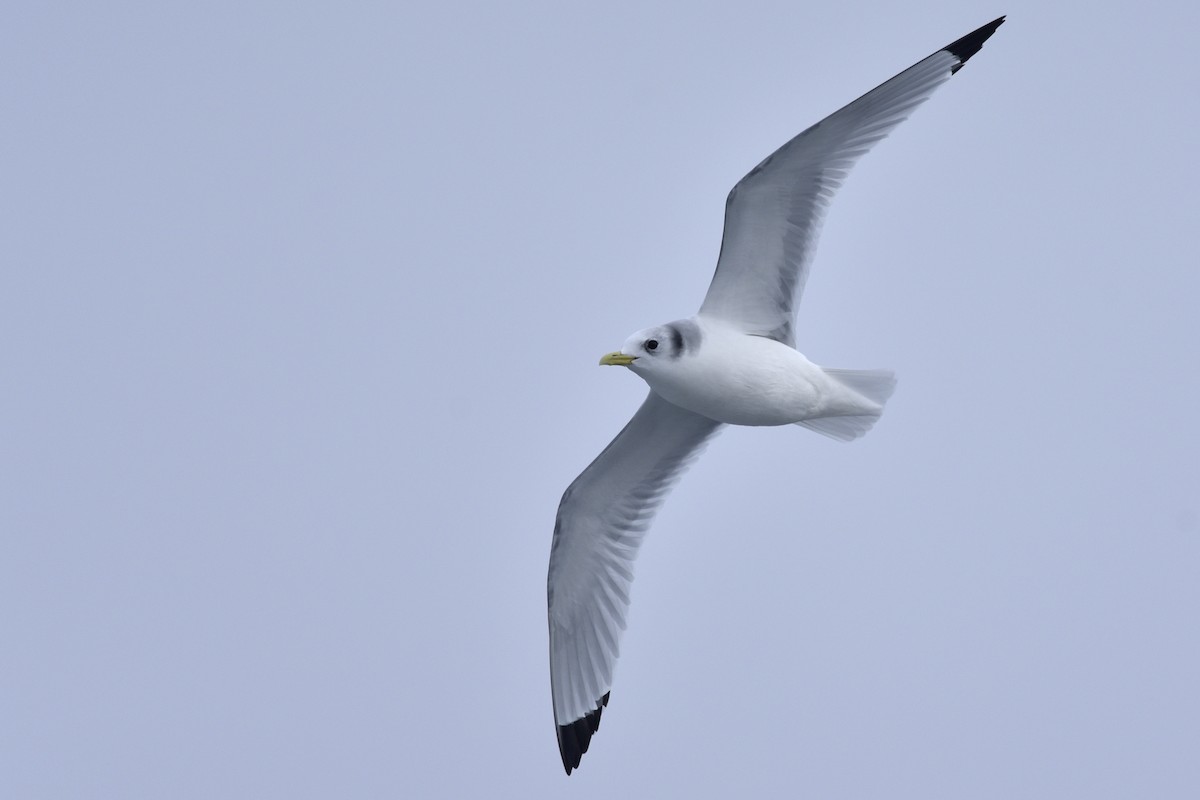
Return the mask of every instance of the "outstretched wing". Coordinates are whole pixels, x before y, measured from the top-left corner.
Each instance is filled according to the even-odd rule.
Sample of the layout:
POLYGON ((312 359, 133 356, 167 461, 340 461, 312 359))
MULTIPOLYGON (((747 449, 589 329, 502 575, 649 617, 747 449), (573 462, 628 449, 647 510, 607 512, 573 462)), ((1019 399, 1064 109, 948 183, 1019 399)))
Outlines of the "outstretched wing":
POLYGON ((893 130, 976 52, 1004 21, 1003 16, 929 56, 793 138, 757 166, 734 187, 727 198, 724 232, 717 269, 699 314, 734 322, 748 333, 769 337, 794 347, 793 318, 828 205, 856 161, 893 130))
POLYGON ((551 688, 561 756, 568 775, 578 765, 599 723, 602 707, 607 704, 621 634, 625 627, 634 559, 645 533, 669 490, 721 424, 673 405, 652 391, 624 429, 566 490, 559 507, 549 563, 548 598, 551 688))

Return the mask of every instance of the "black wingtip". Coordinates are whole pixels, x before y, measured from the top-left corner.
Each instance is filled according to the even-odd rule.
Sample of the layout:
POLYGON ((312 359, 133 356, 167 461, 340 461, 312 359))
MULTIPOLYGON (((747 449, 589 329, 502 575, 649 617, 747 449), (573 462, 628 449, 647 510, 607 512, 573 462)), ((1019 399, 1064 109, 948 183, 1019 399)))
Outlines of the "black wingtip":
POLYGON ((995 20, 977 29, 942 49, 959 58, 959 63, 952 68, 951 73, 955 73, 976 53, 981 49, 985 41, 992 36, 1001 24, 1005 21, 1006 17, 1002 16, 995 20))
POLYGON ((557 726, 558 740, 564 768, 568 776, 579 766, 583 754, 587 752, 592 736, 598 729, 603 708, 608 705, 610 691, 602 697, 595 710, 569 724, 557 726))

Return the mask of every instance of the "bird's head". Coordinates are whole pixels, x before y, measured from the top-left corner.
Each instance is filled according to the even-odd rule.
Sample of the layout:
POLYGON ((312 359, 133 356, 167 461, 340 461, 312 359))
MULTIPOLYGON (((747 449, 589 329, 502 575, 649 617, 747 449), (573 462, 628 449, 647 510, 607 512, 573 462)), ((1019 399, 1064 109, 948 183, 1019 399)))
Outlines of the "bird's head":
POLYGON ((644 329, 635 333, 628 338, 620 350, 602 356, 599 363, 603 365, 626 366, 638 374, 650 373, 670 366, 686 355, 693 354, 700 344, 701 335, 699 327, 694 320, 682 320, 644 329))

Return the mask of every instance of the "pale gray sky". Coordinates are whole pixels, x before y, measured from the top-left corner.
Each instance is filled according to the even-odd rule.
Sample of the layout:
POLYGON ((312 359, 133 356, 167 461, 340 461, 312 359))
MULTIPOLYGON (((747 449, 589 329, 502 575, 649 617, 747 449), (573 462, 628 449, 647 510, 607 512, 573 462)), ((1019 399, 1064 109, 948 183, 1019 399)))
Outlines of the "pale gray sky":
POLYGON ((0 360, 0 796, 16 798, 636 797, 1005 798, 1186 797, 1200 795, 1200 580, 1200 346, 1197 200, 1196 3, 934 1, 913 4, 684 3, 522 4, 29 4, 8 14, 0 32, 0 360), (1010 19, 960 73, 858 166, 833 206, 799 315, 799 349, 823 365, 895 368, 901 381, 882 421, 863 441, 844 446, 800 429, 727 429, 669 499, 643 550, 611 705, 579 773, 563 776, 552 725, 546 652, 545 569, 560 492, 624 424, 646 391, 635 375, 595 364, 634 330, 695 312, 715 264, 725 192, 784 140, 908 65, 1004 12, 1010 19))

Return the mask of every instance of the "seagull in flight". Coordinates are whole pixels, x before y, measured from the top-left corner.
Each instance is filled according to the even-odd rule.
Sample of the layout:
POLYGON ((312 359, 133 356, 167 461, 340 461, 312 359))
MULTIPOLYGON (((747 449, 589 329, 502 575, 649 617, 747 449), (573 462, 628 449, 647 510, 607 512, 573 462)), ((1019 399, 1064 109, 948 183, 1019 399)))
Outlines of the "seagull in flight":
POLYGON ((722 425, 798 425, 838 440, 849 441, 864 435, 877 421, 896 383, 888 371, 831 369, 815 365, 795 349, 794 316, 828 204, 854 164, 977 53, 1005 20, 1002 16, 942 48, 791 139, 750 171, 727 195, 723 237, 714 277, 697 315, 637 331, 616 351, 602 356, 600 364, 626 367, 649 384, 649 395, 627 425, 565 491, 558 510, 549 561, 548 606, 551 693, 561 759, 568 776, 581 762, 608 704, 620 638, 625 627, 635 557, 655 513, 678 478, 722 425))

